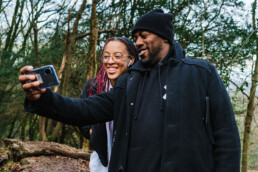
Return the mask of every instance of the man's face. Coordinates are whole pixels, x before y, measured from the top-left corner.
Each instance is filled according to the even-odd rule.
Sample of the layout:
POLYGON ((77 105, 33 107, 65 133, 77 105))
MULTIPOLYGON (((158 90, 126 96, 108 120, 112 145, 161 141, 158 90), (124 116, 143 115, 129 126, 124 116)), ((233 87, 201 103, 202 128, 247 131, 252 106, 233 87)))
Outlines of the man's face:
POLYGON ((139 53, 140 58, 141 57, 143 65, 147 66, 148 67, 152 67, 154 66, 165 57, 164 51, 163 50, 165 42, 168 42, 157 35, 147 31, 137 31, 133 36, 133 40, 135 41, 135 45, 139 53))

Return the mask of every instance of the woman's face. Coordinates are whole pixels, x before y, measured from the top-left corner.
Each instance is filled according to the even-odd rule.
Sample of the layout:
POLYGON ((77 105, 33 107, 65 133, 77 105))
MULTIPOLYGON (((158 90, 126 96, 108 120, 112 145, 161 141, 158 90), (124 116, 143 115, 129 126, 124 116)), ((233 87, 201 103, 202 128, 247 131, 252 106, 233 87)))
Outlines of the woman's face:
POLYGON ((135 63, 134 62, 134 58, 130 56, 127 50, 127 48, 125 44, 117 40, 112 40, 107 43, 103 52, 103 56, 102 59, 104 66, 104 68, 107 73, 108 77, 110 80, 112 85, 114 85, 115 82, 118 77, 122 74, 128 71, 128 64, 130 63, 130 59, 132 61, 131 64, 135 63))

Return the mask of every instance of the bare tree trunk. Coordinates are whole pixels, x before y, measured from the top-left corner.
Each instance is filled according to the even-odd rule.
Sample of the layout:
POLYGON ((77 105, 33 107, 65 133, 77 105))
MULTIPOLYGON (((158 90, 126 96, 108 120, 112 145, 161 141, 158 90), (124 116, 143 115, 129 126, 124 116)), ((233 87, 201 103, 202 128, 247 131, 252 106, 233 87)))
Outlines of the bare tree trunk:
MULTIPOLYGON (((10 27, 9 26, 7 34, 4 34, 6 38, 3 50, 1 50, 2 54, 0 57, 0 68, 2 71, 6 71, 10 66, 12 66, 16 58, 10 58, 11 54, 12 55, 11 51, 13 50, 14 43, 17 36, 19 25, 21 21, 25 0, 19 1, 21 0, 16 0, 16 4, 14 10, 10 27)), ((4 100, 4 96, 6 93, 7 92, 3 89, 0 89, 0 105, 3 100, 4 100)), ((0 83, 4 85, 8 82, 5 78, 6 77, 0 77, 0 83)))
POLYGON ((55 121, 50 118, 47 118, 47 122, 46 133, 47 136, 51 135, 53 128, 53 122, 55 121))
POLYGON ((40 140, 45 141, 47 141, 46 133, 45 132, 45 124, 46 118, 41 116, 40 117, 40 140))
MULTIPOLYGON (((61 82, 64 71, 65 66, 68 52, 70 40, 70 26, 71 14, 72 10, 77 2, 76 1, 71 9, 70 9, 68 17, 68 27, 67 34, 65 34, 65 41, 64 52, 62 60, 61 65, 58 72, 58 77, 61 82)), ((57 122, 56 127, 55 127, 53 132, 51 136, 51 141, 56 140, 57 137, 62 127, 62 123, 61 122, 57 122)), ((53 121, 52 119, 48 119, 50 120, 49 122, 48 129, 49 131, 52 127, 53 126, 49 126, 53 123, 53 121)), ((57 92, 59 87, 55 87, 54 90, 54 92, 57 92)))
MULTIPOLYGON (((93 77, 93 73, 97 73, 95 72, 93 72, 93 66, 94 60, 96 63, 96 49, 97 45, 98 31, 98 19, 96 13, 96 8, 98 1, 99 0, 93 0, 92 5, 91 22, 91 28, 90 45, 89 54, 87 59, 86 60, 86 64, 87 72, 86 77, 87 75, 87 80, 88 80, 93 77)), ((95 71, 97 70, 96 68, 95 71)))
POLYGON ((38 49, 38 31, 37 24, 34 20, 33 18, 32 20, 33 24, 34 38, 34 44, 35 52, 36 66, 39 67, 40 65, 40 59, 38 49))
MULTIPOLYGON (((66 62, 68 48, 69 44, 70 30, 70 24, 69 26, 71 11, 73 10, 70 10, 68 20, 68 32, 65 37, 65 45, 64 54, 62 60, 61 65, 58 72, 58 77, 61 82, 62 79, 62 74, 63 74, 66 62)), ((57 123, 51 136, 51 140, 53 141, 56 140, 57 137, 62 127, 62 123, 61 122, 57 122, 57 123)), ((48 127, 47 127, 48 129, 47 134, 52 128, 51 124, 52 126, 53 120, 51 119, 49 119, 48 127)), ((55 87, 54 90, 54 92, 57 92, 59 87, 55 87)))
POLYGON ((92 77, 96 76, 98 71, 98 66, 99 66, 97 58, 96 49, 95 50, 94 63, 95 64, 94 69, 94 73, 93 71, 92 77))
MULTIPOLYGON (((98 33, 99 30, 98 25, 98 19, 96 13, 96 8, 98 1, 99 0, 93 0, 92 4, 91 23, 90 39, 89 43, 90 41, 89 49, 88 58, 86 58, 86 63, 85 61, 87 71, 86 76, 87 76, 86 80, 88 80, 94 76, 95 75, 96 75, 98 67, 97 62, 96 52, 98 33), (94 72, 93 70, 93 66, 95 62, 94 72)), ((90 146, 89 143, 90 142, 83 137, 82 142, 82 149, 86 151, 88 151, 90 146)))
POLYGON ((7 37, 5 43, 6 41, 4 51, 3 55, 4 53, 4 56, 7 52, 8 51, 11 39, 14 27, 15 27, 16 19, 19 7, 20 7, 20 1, 18 0, 16 2, 16 4, 13 16, 11 25, 7 34, 7 37))
MULTIPOLYGON (((78 25, 79 21, 81 18, 82 12, 84 11, 87 1, 88 0, 83 0, 82 4, 79 10, 76 14, 76 19, 73 26, 73 30, 70 37, 67 52, 67 57, 65 52, 61 66, 60 69, 61 69, 63 65, 63 61, 64 62, 64 66, 63 71, 64 75, 63 80, 61 91, 61 94, 66 95, 68 95, 68 84, 71 73, 71 67, 72 55, 74 51, 74 47, 78 31, 78 25)), ((56 139, 59 132, 62 127, 61 127, 62 125, 59 121, 58 123, 53 134, 52 133, 51 139, 54 140, 56 139)), ((62 78, 61 74, 60 75, 62 78)))
POLYGON ((25 118, 21 125, 20 133, 20 137, 24 137, 25 139, 26 135, 26 130, 27 122, 29 117, 25 117, 25 118))
POLYGON ((21 53, 23 57, 24 55, 25 57, 25 49, 27 41, 29 37, 29 33, 30 34, 33 27, 32 22, 30 22, 30 26, 29 27, 24 35, 24 37, 21 48, 18 53, 21 53))
MULTIPOLYGON (((0 32, 0 49, 2 49, 2 43, 3 45, 2 38, 2 34, 0 32)), ((1 60, 0 58, 0 62, 1 64, 1 60)))
POLYGON ((58 122, 54 130, 54 131, 51 136, 51 140, 54 141, 57 139, 58 135, 62 128, 62 123, 60 122, 58 122))
MULTIPOLYGON (((252 83, 250 93, 250 97, 249 102, 247 108, 247 114, 245 120, 244 138, 243 141, 242 160, 242 172, 247 172, 248 160, 248 149, 250 136, 252 120, 253 120, 255 105, 255 96, 258 78, 258 45, 257 34, 255 33, 254 35, 256 43, 256 58, 254 71, 252 75, 252 83)), ((257 0, 254 0, 254 2, 252 5, 252 15, 253 29, 256 30, 256 22, 255 16, 256 12, 257 0)))
POLYGON ((206 4, 204 0, 202 0, 203 6, 204 6, 203 10, 204 10, 201 15, 200 18, 200 22, 202 34, 202 46, 201 44, 202 48, 202 53, 201 58, 204 59, 205 55, 205 31, 206 31, 203 27, 203 23, 205 19, 206 13, 206 8, 207 10, 206 4))
MULTIPOLYGON (((39 49, 38 46, 38 32, 37 21, 34 20, 34 5, 33 0, 30 0, 31 8, 32 24, 34 35, 33 34, 34 38, 34 47, 35 53, 36 67, 40 67, 40 59, 38 49, 39 49)), ((47 139, 45 131, 45 122, 46 118, 40 116, 40 120, 39 125, 40 129, 39 133, 40 131, 40 137, 39 139, 43 141, 46 141, 47 139)))
POLYGON ((131 7, 130 18, 131 16, 129 23, 129 28, 133 28, 133 21, 135 17, 135 11, 137 6, 137 2, 138 1, 134 0, 130 3, 132 3, 131 7))
MULTIPOLYGON (((40 5, 39 4, 39 2, 34 3, 36 2, 32 0, 30 0, 31 6, 31 14, 29 14, 33 17, 32 18, 30 22, 30 24, 25 34, 24 33, 24 38, 20 51, 19 49, 19 54, 20 52, 24 55, 26 44, 28 38, 30 34, 32 29, 33 29, 34 33, 34 44, 35 44, 35 40, 37 40, 36 44, 38 43, 38 30, 39 30, 36 23, 35 23, 41 15, 43 13, 41 13, 43 9, 44 5, 46 2, 46 0, 43 1, 43 4, 40 9, 36 8, 38 10, 36 11, 35 12, 33 7, 40 5), (36 35, 37 35, 36 38, 35 35, 36 35)), ((36 64, 39 63, 40 63, 38 58, 36 56, 36 64)), ((35 51, 38 51, 38 49, 35 49, 35 51)))
POLYGON ((93 35, 92 35, 94 38, 93 45, 94 43, 94 63, 95 65, 94 70, 92 74, 92 77, 96 76, 98 71, 98 66, 97 55, 96 51, 97 45, 97 39, 99 34, 99 30, 98 23, 99 25, 98 20, 98 18, 96 18, 96 24, 93 30, 93 35))
MULTIPOLYGON (((17 18, 19 9, 21 5, 20 2, 20 0, 16 0, 16 2, 13 15, 12 18, 11 24, 6 35, 5 35, 6 37, 4 49, 2 51, 2 55, 0 57, 0 66, 1 70, 6 71, 4 70, 8 67, 8 63, 10 60, 10 58, 9 58, 11 54, 9 51, 12 50, 12 46, 9 45, 13 45, 14 38, 13 40, 12 37, 12 36, 17 25, 17 18)), ((0 89, 0 105, 4 98, 5 93, 6 94, 4 90, 2 89, 0 89)), ((0 77, 0 83, 5 84, 5 82, 4 77, 0 77)))
POLYGON ((23 15, 23 11, 25 0, 23 0, 19 3, 21 3, 20 6, 20 11, 17 17, 18 18, 16 22, 15 20, 15 24, 14 29, 12 34, 11 39, 9 43, 8 51, 12 51, 15 40, 17 38, 18 30, 20 24, 22 20, 23 15))
POLYGON ((28 132, 29 136, 29 140, 34 140, 35 136, 36 137, 35 131, 34 127, 35 129, 35 124, 36 124, 38 120, 38 117, 35 113, 34 115, 30 115, 29 118, 29 134, 28 132))
POLYGON ((72 55, 74 51, 74 49, 76 38, 78 31, 78 25, 79 21, 81 18, 82 12, 84 11, 87 1, 88 0, 84 0, 79 10, 76 14, 76 19, 73 26, 73 30, 70 37, 70 43, 68 47, 68 53, 65 65, 64 75, 63 82, 63 86, 61 92, 62 94, 67 95, 68 95, 68 83, 71 73, 71 67, 72 55))
POLYGON ((18 115, 16 115, 16 116, 13 120, 11 124, 10 133, 9 131, 8 138, 10 138, 12 137, 12 135, 15 125, 16 121, 18 117, 18 115))
POLYGON ((31 6, 31 12, 32 20, 31 22, 34 34, 33 37, 34 35, 34 45, 35 53, 36 67, 40 67, 40 59, 38 49, 38 32, 37 23, 35 22, 38 22, 34 20, 34 9, 33 0, 30 0, 31 6))

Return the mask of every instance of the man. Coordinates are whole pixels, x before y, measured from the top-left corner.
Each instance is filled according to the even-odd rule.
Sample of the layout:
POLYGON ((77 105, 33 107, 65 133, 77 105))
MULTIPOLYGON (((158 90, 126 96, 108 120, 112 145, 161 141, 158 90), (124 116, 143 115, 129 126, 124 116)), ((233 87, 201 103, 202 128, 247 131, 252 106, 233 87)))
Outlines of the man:
MULTIPOLYGON (((174 34, 171 14, 165 13, 160 9, 156 9, 145 14, 137 21, 132 31, 132 35, 142 60, 138 62, 130 69, 130 73, 122 75, 117 81, 113 90, 82 100, 69 98, 53 93, 49 90, 35 91, 29 91, 32 86, 39 86, 39 82, 24 83, 35 78, 31 75, 23 75, 19 78, 27 97, 25 104, 25 109, 30 112, 34 112, 69 124, 82 125, 103 121, 114 120, 113 146, 109 171, 125 171, 129 172, 144 171, 150 172, 154 171, 173 172, 205 172, 240 171, 240 143, 238 131, 229 97, 221 80, 214 67, 209 63, 203 60, 185 58, 181 46, 173 40, 174 34)), ((31 68, 25 67, 20 70, 22 74, 31 68)))

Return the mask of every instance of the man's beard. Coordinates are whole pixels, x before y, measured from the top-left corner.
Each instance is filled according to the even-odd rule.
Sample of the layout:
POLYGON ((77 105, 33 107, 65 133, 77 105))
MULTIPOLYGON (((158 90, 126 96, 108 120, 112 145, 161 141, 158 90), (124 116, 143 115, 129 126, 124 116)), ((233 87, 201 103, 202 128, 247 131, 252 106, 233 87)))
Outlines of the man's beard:
POLYGON ((147 49, 149 52, 149 57, 146 61, 142 60, 142 65, 145 67, 153 68, 154 67, 160 62, 161 57, 158 57, 159 52, 163 50, 162 49, 161 47, 156 47, 158 48, 153 49, 153 53, 149 51, 149 50, 148 46, 147 49))
POLYGON ((155 64, 159 64, 157 63, 161 60, 155 56, 151 55, 149 55, 149 57, 146 61, 142 61, 142 65, 145 67, 153 68, 153 67, 157 65, 155 64))

